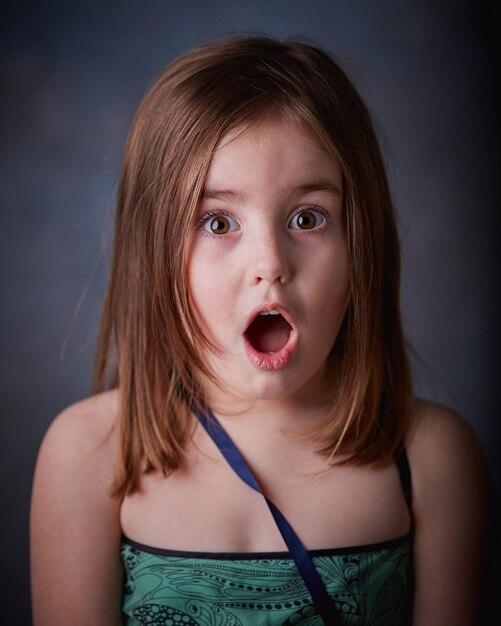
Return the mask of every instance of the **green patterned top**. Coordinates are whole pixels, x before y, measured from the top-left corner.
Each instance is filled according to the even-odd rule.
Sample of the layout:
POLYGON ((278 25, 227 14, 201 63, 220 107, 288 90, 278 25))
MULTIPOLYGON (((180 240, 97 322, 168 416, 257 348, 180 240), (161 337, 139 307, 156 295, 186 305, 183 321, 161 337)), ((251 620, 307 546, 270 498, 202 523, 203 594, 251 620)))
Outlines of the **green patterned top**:
MULTIPOLYGON (((125 588, 123 608, 125 626, 285 626, 293 625, 322 626, 323 622, 316 613, 307 589, 289 552, 227 554, 182 552, 153 548, 123 538, 122 555, 125 571, 125 588)), ((412 535, 408 534, 398 539, 359 547, 310 551, 314 563, 335 603, 343 625, 397 626, 411 623, 410 617, 412 593, 411 568, 412 535)))

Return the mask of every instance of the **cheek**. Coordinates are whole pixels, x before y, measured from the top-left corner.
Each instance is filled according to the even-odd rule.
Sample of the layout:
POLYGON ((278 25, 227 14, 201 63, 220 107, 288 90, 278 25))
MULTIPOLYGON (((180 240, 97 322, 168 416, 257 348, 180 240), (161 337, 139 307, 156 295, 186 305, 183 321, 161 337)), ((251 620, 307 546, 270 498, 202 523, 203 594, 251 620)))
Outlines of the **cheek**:
POLYGON ((327 247, 323 250, 323 254, 317 256, 315 260, 317 271, 317 284, 319 289, 323 291, 323 296, 326 298, 337 296, 341 297, 347 291, 350 281, 349 276, 350 272, 347 245, 343 238, 336 238, 333 245, 327 247))
POLYGON ((193 311, 198 323, 205 329, 207 328, 206 317, 207 317, 206 308, 209 292, 208 285, 209 281, 204 280, 204 270, 206 267, 200 248, 195 241, 192 240, 188 249, 189 250, 187 264, 187 281, 190 300, 193 311))
POLYGON ((338 248, 336 253, 329 254, 319 263, 319 267, 330 268, 329 270, 321 271, 317 269, 314 291, 311 295, 315 303, 315 316, 325 322, 324 331, 330 335, 328 331, 329 326, 336 335, 347 308, 350 296, 350 272, 347 251, 338 248), (330 319, 334 324, 327 324, 330 319))
POLYGON ((206 261, 200 253, 194 253, 191 257, 188 267, 188 283, 191 301, 197 321, 212 337, 217 339, 221 335, 224 328, 231 316, 231 308, 232 296, 227 277, 218 271, 217 264, 206 261))
POLYGON ((202 326, 206 328, 211 317, 212 296, 210 286, 210 282, 198 266, 195 264, 189 268, 188 277, 188 283, 191 302, 197 319, 202 326))

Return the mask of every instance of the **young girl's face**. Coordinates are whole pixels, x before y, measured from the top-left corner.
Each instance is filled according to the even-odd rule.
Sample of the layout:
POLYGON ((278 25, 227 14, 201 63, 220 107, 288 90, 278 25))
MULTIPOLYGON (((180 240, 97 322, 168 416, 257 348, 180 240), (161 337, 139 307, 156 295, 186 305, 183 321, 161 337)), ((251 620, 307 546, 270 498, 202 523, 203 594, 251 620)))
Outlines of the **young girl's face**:
POLYGON ((303 393, 313 398, 317 384, 322 381, 327 358, 337 337, 349 299, 349 276, 346 231, 343 214, 342 177, 339 164, 301 131, 284 124, 273 124, 253 129, 242 135, 231 134, 223 139, 212 161, 200 207, 197 226, 189 237, 188 272, 190 293, 196 316, 202 328, 220 350, 220 354, 207 355, 209 368, 226 388, 248 399, 276 399, 303 393))

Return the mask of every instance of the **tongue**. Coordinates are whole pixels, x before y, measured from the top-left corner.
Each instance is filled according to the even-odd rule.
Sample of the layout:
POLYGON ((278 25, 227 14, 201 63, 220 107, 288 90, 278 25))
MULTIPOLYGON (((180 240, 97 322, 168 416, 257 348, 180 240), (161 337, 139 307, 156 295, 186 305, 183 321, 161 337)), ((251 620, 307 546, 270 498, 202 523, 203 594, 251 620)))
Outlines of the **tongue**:
POLYGON ((257 352, 269 353, 273 353, 282 349, 286 344, 289 338, 291 327, 282 315, 261 315, 256 318, 249 327, 246 334, 251 344, 257 352))

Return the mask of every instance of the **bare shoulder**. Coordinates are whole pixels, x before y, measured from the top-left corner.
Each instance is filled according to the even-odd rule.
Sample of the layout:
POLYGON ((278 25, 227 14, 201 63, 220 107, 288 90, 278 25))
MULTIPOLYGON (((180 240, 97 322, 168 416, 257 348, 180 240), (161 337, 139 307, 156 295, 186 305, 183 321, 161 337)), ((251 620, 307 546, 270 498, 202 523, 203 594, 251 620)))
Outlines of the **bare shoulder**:
POLYGON ((80 459, 102 447, 113 447, 118 413, 118 390, 113 390, 84 399, 69 406, 56 417, 50 426, 42 443, 41 452, 48 448, 53 452, 57 450, 71 459, 75 453, 80 459))
POLYGON ((103 623, 118 624, 121 575, 119 552, 120 542, 119 501, 110 495, 110 488, 113 478, 117 448, 118 393, 113 390, 73 404, 58 415, 48 430, 40 448, 33 485, 30 527, 32 589, 34 621, 36 625, 63 624, 73 620, 75 608, 81 619, 78 624, 103 623))
POLYGON ((77 494, 81 497, 87 495, 94 500, 101 496, 104 500, 112 481, 117 447, 118 392, 114 390, 85 399, 70 406, 60 413, 51 424, 41 444, 36 467, 33 494, 36 504, 36 496, 46 488, 54 493, 62 492, 69 499, 77 494))
POLYGON ((430 626, 447 623, 466 626, 476 623, 485 550, 486 524, 489 499, 489 478, 483 450, 473 430, 466 420, 451 409, 418 399, 415 404, 411 432, 407 442, 407 448, 412 478, 414 533, 415 608, 413 624, 430 626))
POLYGON ((481 445, 474 431, 466 419, 451 409, 425 400, 417 399, 414 406, 411 431, 407 443, 407 449, 412 470, 413 482, 413 490, 418 498, 433 495, 434 490, 439 491, 441 486, 441 477, 450 488, 456 484, 461 488, 467 490, 474 486, 487 488, 488 480, 487 466, 481 445))
POLYGON ((94 491, 94 497, 108 490, 112 482, 117 448, 117 426, 118 403, 117 392, 112 391, 87 398, 68 407, 57 416, 50 426, 41 444, 36 465, 33 493, 34 497, 47 485, 54 493, 58 490, 68 491, 68 497, 79 492, 81 496, 87 491, 90 480, 94 491))
POLYGON ((408 447, 411 454, 414 452, 420 455, 425 454, 432 457, 438 453, 453 453, 469 451, 472 455, 482 455, 482 450, 479 441, 472 428, 466 419, 452 409, 436 403, 416 398, 414 405, 411 430, 408 442, 408 447))

